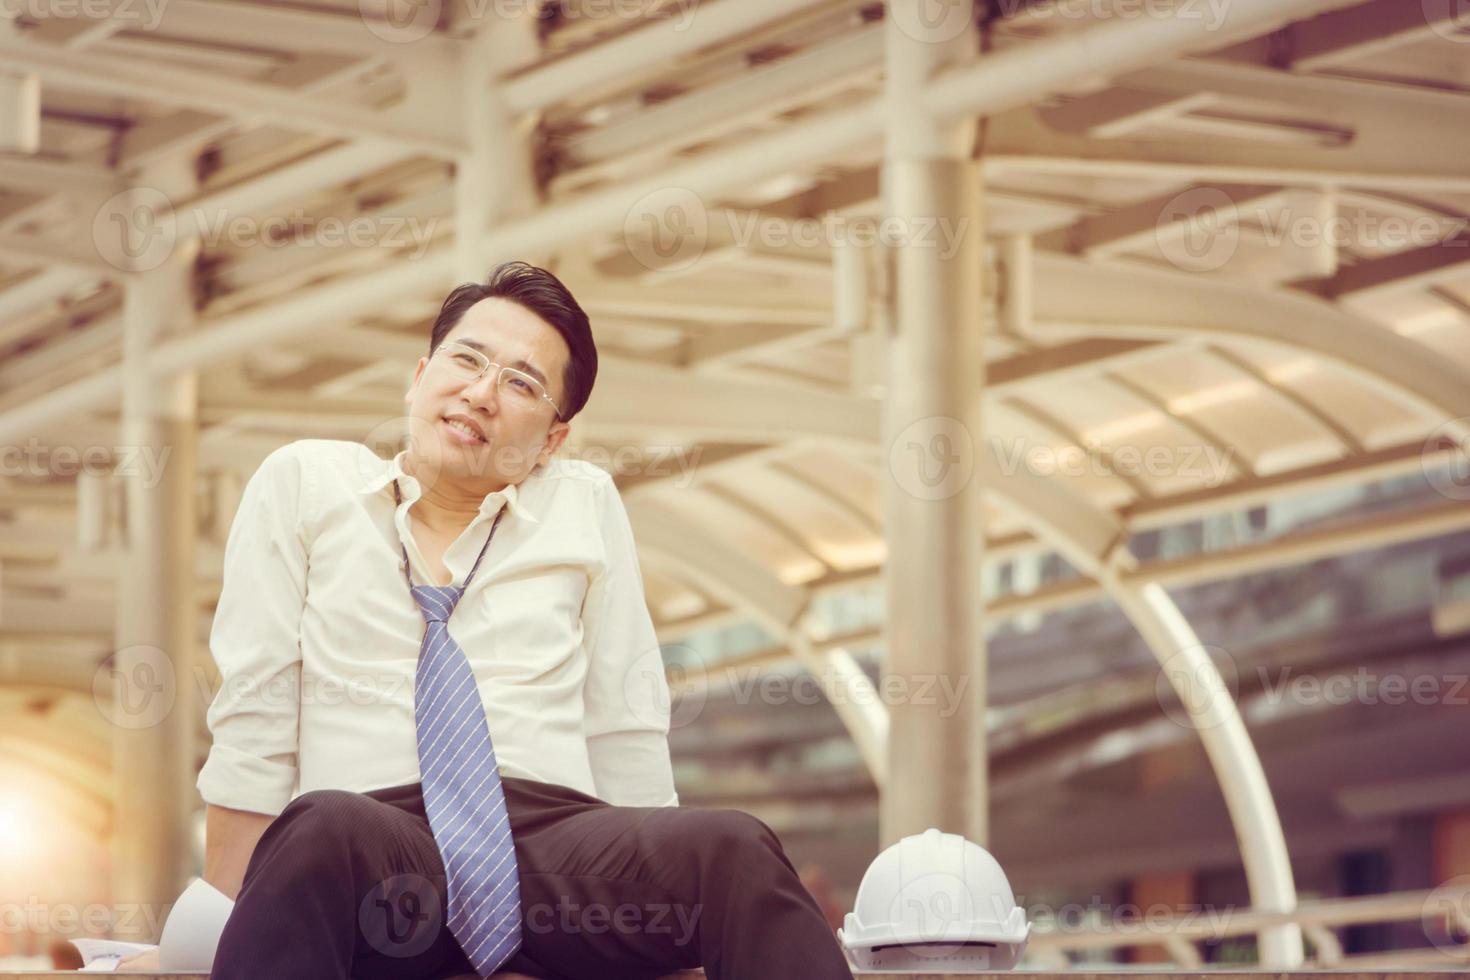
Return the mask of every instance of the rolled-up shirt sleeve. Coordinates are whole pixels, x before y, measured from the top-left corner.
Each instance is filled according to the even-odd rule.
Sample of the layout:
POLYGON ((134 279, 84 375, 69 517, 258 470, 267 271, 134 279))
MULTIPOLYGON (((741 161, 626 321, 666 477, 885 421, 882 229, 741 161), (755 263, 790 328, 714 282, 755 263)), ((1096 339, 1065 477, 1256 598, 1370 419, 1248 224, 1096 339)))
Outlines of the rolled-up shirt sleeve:
POLYGON ((210 635, 210 650, 220 673, 220 684, 206 716, 214 741, 196 785, 208 804, 274 815, 279 814, 292 797, 297 782, 301 660, 300 627, 306 596, 307 548, 303 532, 304 501, 308 488, 305 461, 297 446, 285 446, 270 455, 247 483, 227 540, 224 558, 223 584, 210 635))
POLYGON ((609 475, 594 486, 594 516, 601 530, 605 560, 589 584, 583 607, 583 641, 589 665, 584 694, 584 727, 592 773, 599 798, 616 806, 678 806, 668 743, 670 700, 664 665, 652 619, 648 612, 631 524, 615 484, 609 475))

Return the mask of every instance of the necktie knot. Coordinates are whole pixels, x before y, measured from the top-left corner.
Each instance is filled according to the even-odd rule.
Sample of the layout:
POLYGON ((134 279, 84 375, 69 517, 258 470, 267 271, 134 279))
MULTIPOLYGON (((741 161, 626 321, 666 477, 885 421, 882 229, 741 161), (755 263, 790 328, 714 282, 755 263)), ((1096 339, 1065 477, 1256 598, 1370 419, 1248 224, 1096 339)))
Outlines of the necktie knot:
POLYGON ((464 592, 464 588, 452 586, 413 586, 411 592, 422 612, 426 623, 447 622, 464 592))

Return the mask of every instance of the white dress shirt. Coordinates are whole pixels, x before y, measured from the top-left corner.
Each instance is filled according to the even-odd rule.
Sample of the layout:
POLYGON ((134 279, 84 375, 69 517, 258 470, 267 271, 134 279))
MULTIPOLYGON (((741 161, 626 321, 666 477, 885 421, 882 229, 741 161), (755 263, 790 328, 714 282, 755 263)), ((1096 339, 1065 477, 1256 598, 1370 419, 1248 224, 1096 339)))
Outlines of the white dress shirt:
MULTIPOLYGON (((401 542, 411 561, 415 584, 435 584, 412 534, 409 510, 422 493, 418 481, 403 472, 403 454, 388 462, 358 443, 304 439, 273 452, 247 484, 226 545, 223 587, 209 641, 222 681, 207 715, 214 742, 197 784, 206 803, 276 815, 295 794, 326 788, 366 791, 419 781, 413 678, 426 624, 405 582, 401 542), (393 479, 397 478, 404 501, 394 507, 393 479)), ((630 522, 611 476, 589 462, 554 458, 521 482, 486 497, 478 514, 442 557, 455 585, 462 585, 500 509, 509 507, 469 588, 447 624, 476 676, 501 774, 561 784, 618 805, 677 806, 668 746, 669 695, 656 636, 646 605, 630 522)))

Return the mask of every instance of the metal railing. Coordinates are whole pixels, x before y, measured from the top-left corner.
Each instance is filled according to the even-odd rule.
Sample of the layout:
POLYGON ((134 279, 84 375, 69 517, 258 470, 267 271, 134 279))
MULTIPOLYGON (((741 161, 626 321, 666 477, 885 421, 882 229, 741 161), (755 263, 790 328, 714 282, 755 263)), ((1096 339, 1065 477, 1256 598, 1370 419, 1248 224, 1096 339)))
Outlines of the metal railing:
MULTIPOLYGON (((1470 876, 1433 890, 1391 893, 1371 896, 1304 901, 1292 912, 1268 912, 1250 909, 1230 909, 1210 915, 1181 915, 1173 918, 1149 917, 1146 923, 1130 925, 1101 925, 1087 928, 1049 927, 1043 922, 1034 923, 1026 961, 1035 968, 1062 969, 1072 964, 1069 955, 1154 947, 1164 950, 1175 965, 1193 970, 1205 965, 1197 942, 1255 935, 1272 926, 1297 923, 1313 949, 1305 966, 1325 969, 1414 967, 1470 965, 1470 876), (1349 926, 1414 922, 1422 923, 1429 946, 1346 956, 1335 929, 1349 926)), ((1079 967, 1096 965, 1078 962, 1079 967)))

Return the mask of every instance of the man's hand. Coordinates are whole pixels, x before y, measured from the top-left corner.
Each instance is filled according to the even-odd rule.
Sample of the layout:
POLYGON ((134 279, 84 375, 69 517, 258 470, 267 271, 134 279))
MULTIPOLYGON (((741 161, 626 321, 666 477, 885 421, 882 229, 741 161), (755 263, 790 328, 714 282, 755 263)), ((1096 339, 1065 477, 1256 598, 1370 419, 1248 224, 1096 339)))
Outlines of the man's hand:
POLYGON ((160 971, 159 950, 154 949, 123 960, 119 962, 116 972, 146 972, 155 973, 160 971))

